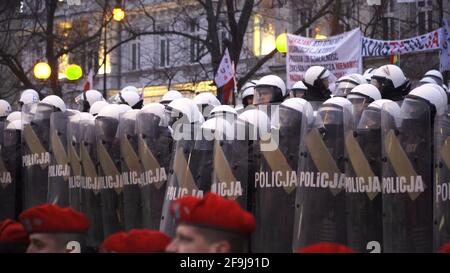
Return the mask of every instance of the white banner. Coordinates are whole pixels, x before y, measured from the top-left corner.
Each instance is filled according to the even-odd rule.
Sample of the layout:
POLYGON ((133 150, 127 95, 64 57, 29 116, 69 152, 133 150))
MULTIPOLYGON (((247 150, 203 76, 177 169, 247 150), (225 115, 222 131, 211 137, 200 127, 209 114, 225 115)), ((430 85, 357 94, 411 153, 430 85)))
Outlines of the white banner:
POLYGON ((287 87, 290 89, 294 83, 303 80, 303 75, 308 68, 315 65, 320 65, 325 67, 333 73, 338 78, 345 75, 355 73, 362 73, 361 43, 362 39, 362 35, 359 29, 357 29, 335 36, 333 36, 328 39, 320 40, 288 34, 287 39, 288 49, 286 62, 287 80, 287 87))
POLYGON ((380 40, 372 39, 364 37, 362 41, 362 53, 363 57, 369 57, 382 56, 387 57, 391 55, 411 53, 420 52, 422 51, 439 49, 439 39, 441 28, 428 33, 418 36, 411 38, 400 40, 380 40))
POLYGON ((441 72, 445 71, 450 70, 450 29, 449 22, 444 20, 444 25, 442 29, 440 43, 441 41, 440 56, 440 70, 441 72))
POLYGON ((231 60, 228 49, 227 47, 220 63, 219 67, 214 79, 215 82, 217 87, 222 87, 232 79, 234 75, 231 60))

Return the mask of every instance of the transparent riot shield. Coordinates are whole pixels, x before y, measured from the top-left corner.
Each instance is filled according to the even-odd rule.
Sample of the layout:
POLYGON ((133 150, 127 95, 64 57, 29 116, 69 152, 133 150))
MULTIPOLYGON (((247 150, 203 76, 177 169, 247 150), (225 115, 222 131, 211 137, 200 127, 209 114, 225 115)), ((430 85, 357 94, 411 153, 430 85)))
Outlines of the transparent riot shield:
POLYGON ((97 151, 95 129, 95 121, 93 117, 92 119, 80 120, 80 133, 82 138, 82 142, 80 146, 81 172, 81 188, 80 192, 81 196, 81 211, 85 213, 90 222, 90 226, 88 233, 87 245, 90 247, 98 247, 104 238, 102 216, 101 198, 100 191, 100 186, 98 180, 97 167, 99 163, 97 156, 97 151))
MULTIPOLYGON (((381 139, 381 110, 374 108, 368 108, 363 111, 359 124, 346 124, 345 139, 345 145, 348 161, 346 165, 346 194, 347 220, 347 232, 348 246, 358 252, 366 252, 377 253, 381 252, 382 234, 382 198, 381 189, 382 184, 381 139)), ((353 112, 353 118, 346 121, 358 120, 358 113, 353 112)))
POLYGON ((132 110, 122 115, 119 121, 118 134, 120 141, 121 163, 122 176, 123 176, 124 226, 125 230, 129 230, 135 228, 142 228, 142 204, 140 192, 142 166, 139 158, 138 143, 138 136, 136 133, 136 117, 139 112, 138 110, 132 110))
POLYGON ((432 252, 432 222, 433 218, 432 203, 432 177, 433 171, 431 118, 429 105, 424 101, 406 97, 402 104, 399 116, 395 118, 384 106, 382 110, 382 169, 383 179, 382 183, 383 223, 383 251, 388 253, 411 252, 432 252))
POLYGON ((48 185, 48 168, 50 161, 49 147, 50 145, 50 116, 54 111, 54 107, 43 103, 38 103, 38 105, 28 104, 23 106, 22 111, 23 130, 22 133, 22 160, 23 164, 22 171, 22 178, 24 189, 24 209, 32 207, 36 205, 47 203, 48 185))
POLYGON ((97 158, 100 164, 97 166, 98 180, 100 187, 104 236, 106 237, 113 233, 123 230, 124 217, 123 208, 123 180, 120 167, 120 143, 117 137, 118 120, 113 118, 105 117, 96 117, 95 123, 96 127, 97 151, 97 158))
POLYGON ((162 114, 163 108, 157 107, 154 109, 144 109, 138 114, 136 122, 136 127, 138 138, 138 153, 142 166, 140 190, 142 223, 143 228, 155 229, 159 229, 167 184, 167 180, 173 140, 167 122, 162 114))
POLYGON ((347 241, 345 195, 345 161, 344 124, 351 122, 343 120, 352 114, 345 114, 349 109, 333 105, 323 104, 318 110, 313 124, 307 128, 300 141, 300 147, 298 171, 298 185, 296 197, 293 249, 321 242, 332 242, 345 245, 347 241))

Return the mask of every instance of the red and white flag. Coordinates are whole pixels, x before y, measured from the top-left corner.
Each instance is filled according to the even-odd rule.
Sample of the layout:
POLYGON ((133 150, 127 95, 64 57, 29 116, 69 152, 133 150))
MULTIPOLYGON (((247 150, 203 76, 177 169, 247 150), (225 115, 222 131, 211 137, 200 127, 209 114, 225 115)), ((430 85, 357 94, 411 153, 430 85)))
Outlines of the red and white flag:
POLYGON ((86 92, 88 90, 93 89, 93 81, 94 73, 93 69, 90 69, 89 73, 88 74, 85 82, 83 86, 83 91, 86 92))
POLYGON ((228 47, 225 51, 214 79, 215 83, 218 88, 223 87, 223 104, 229 104, 230 95, 233 90, 235 86, 235 73, 233 65, 229 54, 228 47))

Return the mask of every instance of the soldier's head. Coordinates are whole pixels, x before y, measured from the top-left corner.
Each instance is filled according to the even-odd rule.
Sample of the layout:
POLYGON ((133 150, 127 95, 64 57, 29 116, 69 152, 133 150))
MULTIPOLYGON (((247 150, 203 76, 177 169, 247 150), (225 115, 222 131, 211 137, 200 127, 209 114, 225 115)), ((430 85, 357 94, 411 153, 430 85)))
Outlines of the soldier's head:
POLYGON ((267 75, 258 80, 255 86, 255 93, 253 101, 253 104, 258 105, 266 105, 272 103, 281 103, 286 97, 286 87, 284 81, 279 77, 275 75, 267 75))
POLYGON ((402 100, 405 95, 410 91, 410 82, 405 76, 402 70, 398 66, 394 65, 384 65, 377 69, 372 75, 371 79, 371 83, 377 87, 381 94, 383 99, 390 99, 395 101, 402 100))
POLYGON ((190 196, 180 198, 172 203, 171 212, 178 222, 175 237, 166 249, 167 252, 188 253, 225 253, 232 252, 237 253, 246 251, 247 241, 250 235, 255 230, 255 220, 253 216, 241 208, 237 202, 223 198, 213 193, 208 193, 202 198, 198 198, 190 196))
POLYGON ((27 253, 57 253, 80 252, 85 243, 85 234, 89 227, 89 221, 85 215, 70 208, 62 208, 56 205, 44 204, 27 209, 19 215, 19 219, 29 234, 30 243, 27 249, 27 253))
POLYGON ((170 242, 172 239, 165 234, 161 232, 153 230, 139 229, 133 229, 127 232, 118 232, 111 235, 103 241, 100 247, 100 253, 162 253, 170 242))
POLYGON ((22 224, 18 222, 9 219, 0 222, 0 253, 23 253, 26 251, 29 241, 28 234, 22 224))

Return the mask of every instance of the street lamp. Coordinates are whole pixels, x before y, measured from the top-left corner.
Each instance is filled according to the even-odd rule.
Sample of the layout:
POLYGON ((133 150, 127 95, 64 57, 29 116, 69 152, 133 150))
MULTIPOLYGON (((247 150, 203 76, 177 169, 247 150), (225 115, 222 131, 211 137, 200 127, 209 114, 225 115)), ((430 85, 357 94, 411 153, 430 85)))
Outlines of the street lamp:
POLYGON ((72 81, 77 80, 82 77, 82 69, 79 65, 75 64, 72 64, 68 66, 67 67, 65 71, 65 72, 67 79, 72 81))
MULTIPOLYGON (((106 80, 106 67, 107 61, 106 63, 107 53, 107 25, 109 21, 108 19, 107 21, 107 17, 105 14, 104 31, 103 52, 103 91, 105 98, 107 95, 107 90, 106 85, 107 87, 106 80)), ((113 8, 112 14, 113 16, 113 20, 119 22, 123 20, 125 16, 125 12, 118 4, 117 6, 113 8)))
POLYGON ((35 65, 33 70, 34 74, 35 77, 40 80, 45 80, 49 78, 51 74, 51 68, 47 63, 43 62, 40 62, 35 65))
POLYGON ((287 37, 286 33, 282 33, 277 37, 275 42, 276 46, 276 49, 281 53, 286 53, 287 51, 287 37))

